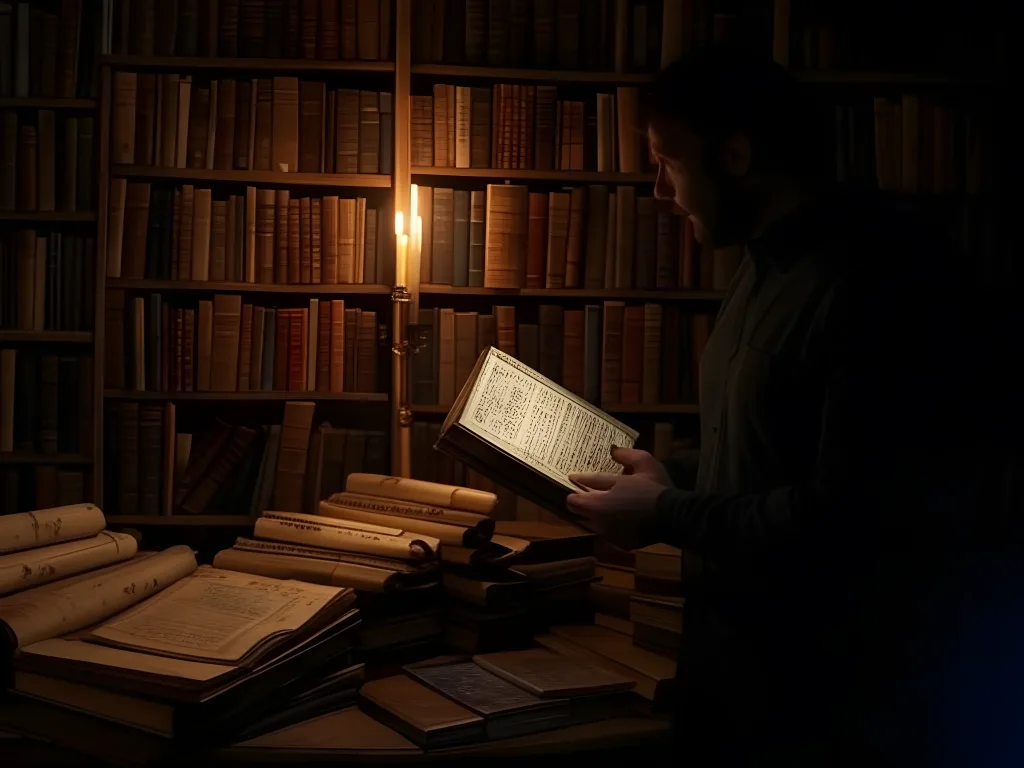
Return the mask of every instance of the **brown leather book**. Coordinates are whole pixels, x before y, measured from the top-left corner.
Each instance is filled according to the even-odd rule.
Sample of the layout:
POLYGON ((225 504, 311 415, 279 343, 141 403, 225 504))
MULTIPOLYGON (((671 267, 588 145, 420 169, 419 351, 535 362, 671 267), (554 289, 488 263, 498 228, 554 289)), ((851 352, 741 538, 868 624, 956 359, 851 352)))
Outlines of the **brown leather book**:
POLYGON ((635 187, 619 186, 616 193, 617 208, 616 213, 615 287, 619 289, 630 289, 634 287, 634 263, 636 256, 636 202, 635 187))
POLYGON ((183 185, 181 192, 180 223, 177 227, 178 234, 177 253, 177 270, 176 279, 183 280, 191 280, 194 216, 195 188, 191 185, 183 185))
POLYGON ((238 111, 238 98, 236 81, 232 79, 223 79, 218 81, 218 95, 216 121, 214 159, 213 167, 218 170, 230 170, 234 167, 236 132, 236 123, 238 111))
POLYGON ((213 343, 213 301, 199 301, 197 333, 196 391, 210 391, 211 384, 213 343))
POLYGON ((485 238, 485 265, 484 286, 496 288, 517 288, 521 286, 526 268, 527 223, 529 196, 528 187, 516 185, 487 185, 486 233, 485 238))
POLYGON ((345 326, 347 315, 344 300, 330 300, 329 361, 329 384, 328 388, 330 392, 342 392, 345 388, 346 338, 345 326))
POLYGON ((479 354, 477 338, 478 312, 455 312, 455 389, 456 393, 460 392, 468 379, 479 354))
POLYGON ((363 310, 359 312, 357 320, 357 350, 355 391, 364 392, 377 392, 377 331, 376 312, 363 310))
MULTIPOLYGON (((410 131, 411 153, 411 162, 412 166, 427 167, 433 166, 433 97, 412 95, 411 100, 411 126, 410 131)), ((489 158, 488 164, 481 167, 489 167, 489 158)))
POLYGON ((322 280, 323 246, 323 230, 322 211, 323 201, 319 198, 313 198, 310 203, 310 284, 320 284, 322 280))
POLYGON ((317 387, 319 320, 320 300, 316 298, 311 298, 306 312, 304 332, 304 343, 305 355, 304 360, 306 365, 304 390, 309 391, 316 391, 317 387))
POLYGON ((366 197, 357 197, 355 203, 355 233, 353 253, 352 278, 351 282, 355 284, 364 284, 365 266, 366 222, 366 197))
POLYGON ((344 60, 353 60, 357 58, 358 52, 358 46, 359 26, 356 0, 339 0, 340 4, 339 47, 339 57, 344 60))
POLYGON ((318 326, 316 356, 316 392, 330 392, 332 327, 331 323, 332 313, 331 307, 332 302, 328 301, 320 301, 318 308, 318 326))
POLYGON ((633 405, 641 402, 644 356, 644 308, 640 306, 626 306, 624 313, 622 348, 621 403, 633 405))
POLYGON ((326 87, 324 83, 302 81, 300 85, 299 162, 298 171, 305 173, 317 173, 322 171, 322 159, 324 128, 324 112, 326 104, 326 87))
POLYGON ((475 742, 485 738, 485 719, 405 675, 395 676, 369 681, 360 688, 360 705, 375 719, 424 748, 438 748, 475 742))
POLYGON ((515 306, 494 306, 497 328, 497 347, 512 357, 516 357, 516 327, 515 306))
POLYGON ((139 412, 140 404, 136 402, 122 402, 118 408, 118 443, 120 506, 118 511, 122 514, 137 514, 139 510, 139 412))
POLYGON ((354 174, 359 172, 359 134, 360 112, 359 91, 350 89, 341 89, 336 92, 336 141, 335 164, 334 172, 340 174, 354 174))
POLYGON ((258 189, 256 193, 256 216, 255 247, 255 271, 260 284, 274 284, 275 246, 274 242, 276 198, 274 189, 258 189))
MULTIPOLYGON (((350 284, 355 282, 355 270, 357 235, 357 200, 349 198, 341 198, 339 202, 337 274, 334 283, 343 284, 350 284)), ((330 281, 325 279, 325 283, 330 281)))
POLYGON ((378 92, 370 91, 360 91, 359 96, 360 113, 359 134, 359 173, 376 174, 379 170, 380 144, 380 117, 378 92))
POLYGON ((453 309, 441 308, 439 319, 438 380, 438 404, 449 408, 454 402, 457 394, 456 381, 456 326, 455 313, 453 309))
POLYGON ((138 460, 139 490, 140 512, 147 515, 156 515, 160 513, 161 501, 162 444, 163 440, 163 407, 156 403, 145 403, 140 405, 139 415, 138 460))
MULTIPOLYGON (((234 216, 229 220, 229 208, 234 211, 233 201, 212 200, 212 220, 209 253, 209 270, 208 279, 212 281, 223 281, 227 279, 228 271, 227 256, 230 249, 233 253, 234 227, 234 216)), ((230 273, 234 280, 234 269, 230 273)))
POLYGON ((677 249, 679 241, 674 229, 677 217, 663 207, 657 213, 657 229, 655 237, 655 287, 660 290, 671 290, 677 288, 677 279, 676 272, 678 265, 677 249))
POLYGON ((564 328, 564 308, 558 305, 542 305, 539 309, 539 372, 556 383, 562 383, 564 348, 563 350, 564 328))
POLYGON ((274 83, 272 79, 263 78, 254 81, 255 97, 254 117, 250 131, 250 147, 251 169, 256 170, 272 170, 271 161, 272 157, 273 127, 273 109, 274 83))
POLYGON ((237 391, 247 391, 251 389, 250 381, 251 375, 251 355, 253 339, 253 321, 254 313, 252 304, 243 304, 241 312, 240 335, 237 353, 237 381, 235 382, 237 391))
POLYGON ((298 200, 299 212, 298 224, 299 244, 298 283, 309 284, 311 279, 312 250, 311 215, 310 197, 303 197, 298 200))
POLYGON ((182 328, 182 391, 191 392, 195 390, 195 351, 196 329, 196 311, 190 308, 184 310, 182 328))
POLYGON ((312 402, 292 402, 285 403, 276 468, 272 502, 274 510, 286 512, 301 512, 308 450, 315 406, 312 402))
POLYGON ((190 279, 194 281, 207 281, 209 277, 211 232, 212 224, 212 191, 208 189, 195 189, 194 197, 192 233, 191 278, 186 274, 182 275, 182 279, 190 279))
POLYGON ((128 278, 141 279, 145 276, 146 248, 150 202, 150 183, 128 183, 126 190, 123 230, 121 275, 128 278))
POLYGON ((206 154, 208 139, 208 127, 211 110, 211 89, 192 86, 189 110, 189 119, 187 127, 187 167, 194 169, 206 169, 206 154))
POLYGON ((224 450, 218 452, 205 475, 197 482, 192 490, 184 499, 180 505, 182 511, 192 514, 201 514, 208 511, 209 504, 231 474, 242 462, 257 433, 256 430, 239 425, 234 431, 224 450))
POLYGON ((288 190, 278 189, 275 194, 275 277, 274 282, 279 285, 284 285, 288 283, 289 234, 289 216, 290 194, 288 190))
POLYGON ((547 249, 545 283, 545 288, 566 288, 566 273, 569 232, 571 195, 567 192, 550 192, 549 196, 547 249))
POLYGON ((176 168, 177 149, 176 140, 178 118, 179 74, 161 74, 157 83, 157 107, 155 133, 154 162, 158 166, 166 168, 176 168))
POLYGON ((238 170, 250 170, 251 136, 251 130, 254 126, 253 96, 256 81, 239 80, 236 85, 235 114, 234 124, 235 134, 233 142, 233 163, 232 167, 238 170))
POLYGON ((236 391, 238 380, 238 365, 242 308, 241 297, 237 295, 215 295, 213 302, 213 338, 210 367, 210 390, 216 392, 227 392, 236 391))
POLYGON ((160 505, 160 514, 166 516, 172 515, 173 510, 177 436, 176 407, 175 403, 165 403, 163 407, 163 420, 160 505))
POLYGON ((454 190, 449 188, 434 188, 433 193, 432 261, 431 283, 449 285, 453 284, 454 260, 454 190))
POLYGON ((639 289, 649 290, 655 288, 656 270, 656 241, 658 225, 654 197, 644 196, 636 199, 636 240, 634 254, 634 286, 639 289))
POLYGON ((344 379, 343 391, 350 392, 357 390, 358 372, 358 318, 361 310, 348 308, 344 311, 344 365, 343 369, 344 379))
POLYGON ((545 288, 549 231, 548 226, 548 211, 550 203, 549 197, 546 193, 530 192, 528 203, 529 208, 528 231, 528 238, 525 273, 525 288, 545 288))
POLYGON ((565 278, 564 287, 569 288, 581 288, 583 283, 583 229, 585 188, 577 187, 570 192, 565 263, 565 278))
POLYGON ((296 284, 300 283, 301 256, 300 207, 300 200, 293 198, 288 201, 287 252, 287 273, 285 283, 296 284))
POLYGON ((289 342, 291 323, 291 315, 294 309, 277 309, 276 317, 274 359, 274 366, 273 387, 274 391, 288 391, 289 373, 289 342))
POLYGON ((562 383, 564 387, 580 397, 584 397, 584 309, 573 309, 564 311, 564 329, 562 383))
POLYGON ((338 283, 339 251, 339 216, 340 212, 338 196, 324 196, 322 204, 322 260, 321 283, 327 285, 334 285, 338 283))
MULTIPOLYGON (((240 354, 249 354, 248 372, 249 376, 247 390, 258 391, 263 389, 262 375, 263 365, 263 351, 266 320, 266 309, 256 305, 252 311, 252 325, 251 344, 249 348, 240 348, 240 354)), ((240 390, 242 390, 240 378, 240 390)))
POLYGON ((621 404, 622 400, 623 354, 623 340, 625 316, 625 303, 620 301, 605 301, 604 306, 604 324, 602 348, 601 402, 604 406, 621 404))
POLYGON ((287 386, 288 391, 297 392, 304 392, 307 388, 306 376, 308 364, 306 335, 308 324, 308 309, 292 309, 289 313, 289 328, 287 340, 288 379, 287 386))
POLYGON ((433 159, 432 166, 437 167, 454 167, 454 157, 450 164, 447 154, 447 114, 448 110, 447 97, 447 87, 443 84, 433 84, 433 115, 432 122, 433 144, 433 159))
POLYGON ((658 304, 648 303, 643 308, 642 376, 641 401, 645 404, 657 404, 660 400, 662 345, 661 334, 663 317, 662 306, 658 304))
POLYGON ((321 40, 320 49, 320 58, 327 60, 337 57, 337 29, 336 2, 325 3, 325 18, 321 19, 319 15, 319 9, 320 3, 315 0, 302 0, 300 12, 300 31, 299 48, 302 58, 309 59, 318 59, 318 33, 321 40), (327 37, 328 33, 334 36, 327 37))
POLYGON ((299 82, 297 77, 274 77, 273 82, 273 109, 272 113, 273 133, 271 152, 271 170, 278 172, 297 172, 299 165, 299 82))
POLYGON ((137 74, 132 72, 114 71, 113 78, 114 103, 111 124, 112 143, 111 148, 111 162, 115 164, 132 164, 135 158, 136 108, 137 74))

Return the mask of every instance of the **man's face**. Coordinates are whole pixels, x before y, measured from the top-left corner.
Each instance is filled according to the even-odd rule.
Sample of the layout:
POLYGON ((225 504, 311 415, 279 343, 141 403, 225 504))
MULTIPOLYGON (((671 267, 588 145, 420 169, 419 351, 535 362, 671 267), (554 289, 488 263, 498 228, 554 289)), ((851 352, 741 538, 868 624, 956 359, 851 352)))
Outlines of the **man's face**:
POLYGON ((742 242, 751 232, 753 221, 753 206, 743 183, 749 157, 736 158, 736 146, 727 141, 723 147, 709 147, 708 143, 684 127, 658 128, 652 125, 648 127, 648 142, 659 169, 654 192, 657 199, 673 201, 676 213, 689 216, 693 220, 696 237, 700 243, 713 242, 716 248, 742 242))

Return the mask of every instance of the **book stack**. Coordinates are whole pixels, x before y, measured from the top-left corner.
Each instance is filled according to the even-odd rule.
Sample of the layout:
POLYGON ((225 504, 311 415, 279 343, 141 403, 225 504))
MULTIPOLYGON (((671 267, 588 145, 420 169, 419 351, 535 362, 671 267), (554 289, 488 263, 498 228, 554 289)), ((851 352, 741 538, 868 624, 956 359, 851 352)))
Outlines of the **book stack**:
POLYGON ((358 620, 352 590, 242 574, 198 565, 191 549, 181 545, 156 553, 136 553, 135 538, 103 531, 103 512, 88 504, 3 518, 0 527, 0 552, 17 549, 13 554, 0 555, 3 592, 12 586, 23 591, 0 598, 0 661, 13 667, 13 693, 172 738, 218 742, 290 719, 318 713, 318 706, 337 706, 339 697, 352 701, 363 674, 351 665, 351 637, 358 620), (50 546, 31 549, 46 540, 50 546))
POLYGON ((677 216, 651 196, 637 196, 635 187, 598 184, 549 192, 531 192, 525 185, 487 185, 487 190, 461 190, 418 186, 419 209, 425 223, 419 273, 422 283, 460 286, 517 289, 616 289, 725 291, 743 255, 740 249, 697 244, 691 219, 677 216))
POLYGON ((56 232, 45 233, 31 228, 0 233, 0 328, 40 331, 44 330, 85 331, 92 329, 94 312, 95 246, 93 237, 56 232))
POLYGON ((215 565, 259 574, 304 579, 319 583, 349 586, 357 591, 364 621, 360 636, 360 650, 366 659, 398 654, 419 654, 436 643, 440 635, 438 555, 449 547, 466 547, 470 551, 490 539, 494 526, 488 515, 496 501, 493 494, 361 472, 346 475, 343 491, 331 492, 337 477, 329 458, 336 452, 334 433, 324 431, 313 450, 323 457, 312 479, 309 504, 317 514, 266 512, 255 524, 255 539, 239 539, 233 548, 217 554, 215 565))
POLYGON ((633 645, 676 659, 680 653, 683 625, 682 569, 683 555, 680 549, 659 542, 635 551, 635 591, 629 597, 629 618, 632 623, 633 645))
POLYGON ((639 92, 633 87, 618 87, 615 93, 598 93, 592 101, 560 99, 556 85, 499 84, 489 88, 434 84, 431 96, 411 96, 411 131, 412 165, 418 168, 478 168, 642 173, 651 170, 646 154, 641 151, 641 136, 637 129, 639 92))
POLYGON ((53 110, 39 110, 33 115, 27 112, 7 109, 0 111, 0 144, 5 162, 3 184, 0 188, 0 211, 50 212, 55 211, 71 212, 95 210, 94 121, 91 117, 57 117, 53 110))
POLYGON ((636 683, 629 677, 580 660, 567 659, 542 649, 485 654, 468 657, 441 657, 405 666, 402 674, 370 681, 360 689, 360 708, 425 749, 447 747, 488 740, 510 738, 581 723, 596 721, 629 713, 637 697, 631 692, 636 683))
POLYGON ((243 2, 228 0, 219 3, 200 3, 198 9, 188 4, 139 3, 117 0, 111 7, 112 50, 116 53, 149 56, 184 56, 383 61, 391 57, 392 22, 392 0, 310 0, 282 2, 243 2))
POLYGON ((284 190, 246 188, 246 193, 214 200, 212 190, 186 185, 176 190, 152 189, 149 183, 136 183, 114 178, 111 182, 106 270, 108 278, 259 283, 265 285, 292 285, 392 284, 394 272, 394 244, 388 207, 367 208, 367 198, 297 197, 284 190))
POLYGON ((442 579, 445 590, 445 634, 448 644, 465 652, 474 653, 527 648, 536 632, 544 631, 551 622, 592 621, 594 616, 587 597, 589 586, 595 577, 594 535, 571 526, 529 521, 496 521, 494 535, 487 545, 475 550, 456 546, 442 549, 442 579))
POLYGON ((469 377, 481 352, 494 346, 578 396, 604 407, 688 403, 696 401, 699 382, 699 363, 709 336, 712 319, 707 313, 684 314, 677 304, 638 304, 608 300, 603 304, 568 310, 559 305, 541 305, 535 310, 510 307, 496 305, 490 313, 458 312, 451 308, 421 308, 415 337, 416 351, 410 359, 411 399, 412 404, 451 406, 469 377))
POLYGON ((124 291, 108 291, 105 325, 107 333, 106 386, 110 388, 165 392, 235 392, 258 391, 317 392, 376 392, 378 387, 378 327, 376 311, 347 307, 345 300, 310 299, 306 308, 265 307, 244 303, 240 295, 220 295, 188 305, 171 306, 160 294, 128 298, 124 291))

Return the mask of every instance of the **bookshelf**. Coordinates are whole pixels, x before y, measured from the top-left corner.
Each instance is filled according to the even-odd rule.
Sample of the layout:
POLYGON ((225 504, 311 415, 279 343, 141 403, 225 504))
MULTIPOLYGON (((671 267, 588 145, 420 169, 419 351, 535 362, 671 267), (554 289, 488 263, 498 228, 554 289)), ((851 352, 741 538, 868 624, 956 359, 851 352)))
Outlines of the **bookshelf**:
POLYGON ((171 402, 281 402, 293 400, 320 401, 328 401, 363 404, 372 403, 388 403, 387 393, 371 392, 366 393, 356 392, 332 393, 297 391, 224 392, 153 392, 126 390, 105 390, 104 397, 108 400, 148 401, 171 402))
POLYGON ((617 184, 653 184, 655 177, 652 173, 637 173, 553 170, 549 171, 500 168, 457 168, 422 166, 414 166, 411 170, 412 176, 469 178, 478 179, 557 182, 568 183, 575 182, 617 184))
POLYGON ((119 165, 111 168, 111 175, 116 177, 146 179, 164 179, 200 182, 226 182, 251 185, 267 185, 297 187, 308 186, 330 188, 344 187, 384 189, 391 187, 391 177, 377 174, 332 174, 328 175, 316 173, 284 173, 265 171, 240 171, 147 167, 119 165))

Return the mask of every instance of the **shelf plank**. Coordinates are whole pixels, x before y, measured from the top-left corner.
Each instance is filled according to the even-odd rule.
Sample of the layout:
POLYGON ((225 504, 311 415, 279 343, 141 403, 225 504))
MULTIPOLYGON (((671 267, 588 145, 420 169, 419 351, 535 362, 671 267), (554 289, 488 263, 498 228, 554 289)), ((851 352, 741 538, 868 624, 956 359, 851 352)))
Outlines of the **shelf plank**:
POLYGON ((389 61, 333 61, 308 59, 213 57, 153 56, 127 55, 106 55, 101 58, 102 63, 118 68, 173 69, 205 69, 249 71, 286 72, 334 72, 357 73, 394 73, 394 63, 389 61))
POLYGON ((725 296, 725 292, 688 290, 603 289, 534 289, 528 288, 516 289, 468 287, 460 287, 438 284, 421 284, 421 295, 451 295, 513 297, 562 298, 605 300, 627 299, 675 301, 680 300, 709 301, 719 301, 725 296))
POLYGON ((284 285, 251 283, 200 281, 188 281, 112 278, 106 281, 107 288, 141 291, 179 292, 220 292, 278 294, 325 295, 377 295, 390 296, 392 288, 386 285, 348 284, 327 285, 317 284, 288 284, 284 285))
POLYGON ((113 525, 153 526, 177 526, 250 527, 254 525, 255 519, 247 515, 183 515, 170 516, 150 515, 106 515, 106 523, 113 525))
POLYGON ((34 97, 6 97, 0 99, 0 108, 25 108, 85 110, 96 109, 98 101, 91 99, 34 97))
POLYGON ((186 169, 128 165, 116 165, 111 167, 111 175, 117 177, 153 179, 170 179, 186 181, 235 182, 253 185, 266 184, 323 187, 379 188, 391 188, 391 176, 378 174, 330 174, 308 173, 286 173, 266 171, 186 169))
MULTIPOLYGON (((699 405, 695 403, 680 403, 678 404, 670 404, 600 405, 601 409, 610 414, 650 414, 655 415, 694 414, 699 413, 699 405)), ((447 415, 450 409, 448 406, 434 405, 410 405, 413 414, 428 415, 447 415)))
POLYGON ((235 392, 161 392, 107 389, 104 393, 104 398, 112 400, 163 401, 172 402, 200 401, 221 402, 237 401, 242 402, 275 401, 336 401, 362 403, 386 403, 389 399, 387 393, 364 393, 356 392, 334 393, 312 392, 257 391, 235 392))
POLYGON ((31 331, 11 329, 0 330, 0 343, 56 343, 91 344, 93 340, 93 334, 89 332, 65 331, 31 331))
POLYGON ((509 180, 608 183, 613 184, 638 184, 653 183, 656 179, 656 173, 626 173, 587 171, 570 171, 554 170, 548 171, 528 169, 497 169, 459 168, 424 166, 413 166, 410 173, 414 176, 454 177, 509 180))
POLYGON ((651 82, 654 78, 654 73, 620 73, 605 71, 549 70, 521 68, 506 68, 426 64, 411 66, 412 75, 424 75, 459 78, 482 78, 492 81, 518 80, 573 83, 618 84, 638 84, 651 82))
POLYGON ((76 212, 60 211, 0 211, 0 222, 49 223, 88 223, 95 222, 97 218, 96 211, 80 211, 76 212))
POLYGON ((82 454, 70 453, 63 453, 49 454, 33 452, 14 452, 12 453, 0 453, 0 465, 10 464, 25 465, 87 465, 92 463, 92 459, 82 454))

